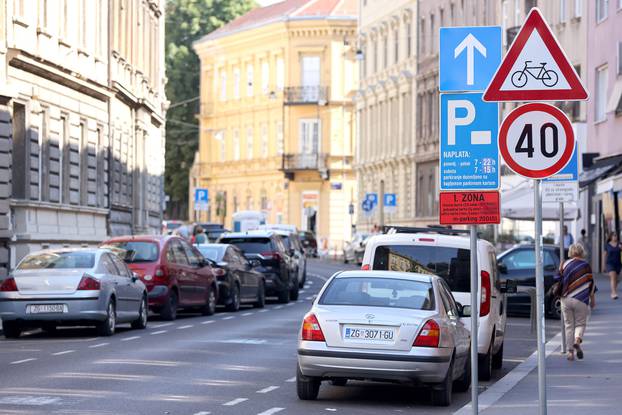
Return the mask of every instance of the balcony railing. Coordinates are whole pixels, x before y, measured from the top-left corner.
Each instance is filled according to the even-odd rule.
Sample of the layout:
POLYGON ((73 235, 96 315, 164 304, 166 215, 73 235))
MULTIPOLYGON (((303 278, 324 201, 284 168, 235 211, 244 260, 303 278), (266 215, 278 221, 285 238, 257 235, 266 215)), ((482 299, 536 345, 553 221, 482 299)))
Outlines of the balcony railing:
POLYGON ((292 105, 315 104, 325 105, 328 100, 328 87, 322 86, 298 86, 296 87, 286 87, 284 90, 284 100, 286 105, 292 105))
POLYGON ((283 170, 286 172, 291 172, 309 170, 313 170, 323 172, 327 171, 327 154, 313 153, 308 154, 302 153, 297 154, 285 154, 283 157, 283 170))

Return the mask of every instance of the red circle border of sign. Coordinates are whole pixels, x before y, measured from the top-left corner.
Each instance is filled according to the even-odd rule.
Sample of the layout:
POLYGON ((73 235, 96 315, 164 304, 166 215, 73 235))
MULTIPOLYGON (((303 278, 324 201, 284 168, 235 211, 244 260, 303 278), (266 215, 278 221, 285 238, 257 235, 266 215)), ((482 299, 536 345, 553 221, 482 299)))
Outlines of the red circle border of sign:
POLYGON ((517 108, 510 113, 503 121, 499 132, 499 148, 505 162, 514 172, 525 177, 536 179, 541 179, 549 177, 557 173, 563 169, 570 160, 574 151, 575 144, 574 135, 571 124, 567 116, 560 110, 552 105, 540 103, 528 103, 517 108), (507 137, 508 131, 511 125, 519 116, 532 111, 546 112, 554 117, 561 123, 566 135, 566 147, 562 156, 556 163, 547 169, 539 170, 530 170, 519 165, 511 158, 510 153, 507 147, 507 137))

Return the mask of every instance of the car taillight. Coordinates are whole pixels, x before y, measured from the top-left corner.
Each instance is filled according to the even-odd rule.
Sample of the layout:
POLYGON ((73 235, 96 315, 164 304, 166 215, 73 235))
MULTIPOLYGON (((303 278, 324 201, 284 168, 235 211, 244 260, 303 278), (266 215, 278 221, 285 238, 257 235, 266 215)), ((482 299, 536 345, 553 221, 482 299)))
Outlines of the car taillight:
POLYGON ((367 271, 371 269, 370 265, 368 264, 363 264, 361 268, 361 270, 363 270, 367 271))
POLYGON ((310 313, 305 316, 303 321, 302 330, 302 340, 311 341, 325 341, 324 336, 318 321, 315 315, 310 313))
POLYGON ((18 291, 15 280, 15 279, 11 277, 6 279, 5 279, 0 286, 0 292, 11 292, 18 291))
POLYGON ((481 289, 480 312, 480 317, 488 315, 490 311, 491 305, 491 289, 490 274, 485 271, 481 271, 481 289))
POLYGON ((80 290, 100 290, 101 286, 100 281, 93 277, 89 275, 85 274, 80 281, 80 282, 77 289, 80 290))
POLYGON ((433 320, 428 320, 424 325, 418 335, 413 344, 414 347, 438 347, 440 338, 440 328, 437 322, 433 320))
POLYGON ((280 261, 281 259, 281 255, 279 252, 275 251, 270 251, 266 252, 262 252, 261 254, 265 259, 272 260, 280 261))

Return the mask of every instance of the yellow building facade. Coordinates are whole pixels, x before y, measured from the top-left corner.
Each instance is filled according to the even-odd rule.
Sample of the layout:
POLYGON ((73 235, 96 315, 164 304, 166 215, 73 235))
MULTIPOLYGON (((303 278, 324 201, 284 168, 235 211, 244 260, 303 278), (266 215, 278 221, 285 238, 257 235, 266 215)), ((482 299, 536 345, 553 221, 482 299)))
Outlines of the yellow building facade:
POLYGON ((288 0, 271 6, 255 9, 196 42, 194 48, 201 61, 201 98, 199 150, 191 174, 191 196, 195 187, 208 188, 210 195, 209 211, 196 213, 190 196, 190 217, 196 220, 219 222, 231 229, 233 213, 245 210, 264 211, 269 223, 294 224, 300 229, 313 231, 324 248, 341 252, 343 241, 350 239, 354 216, 350 207, 356 195, 353 161, 355 125, 352 98, 358 83, 356 59, 356 0, 315 1, 288 0))

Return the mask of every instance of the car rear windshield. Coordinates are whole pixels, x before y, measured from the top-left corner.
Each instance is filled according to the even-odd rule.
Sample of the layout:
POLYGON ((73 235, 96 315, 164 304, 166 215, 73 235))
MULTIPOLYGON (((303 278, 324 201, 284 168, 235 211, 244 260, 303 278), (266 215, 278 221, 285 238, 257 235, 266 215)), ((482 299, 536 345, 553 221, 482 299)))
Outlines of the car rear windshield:
POLYGON ((422 310, 434 310, 433 291, 431 283, 410 280, 386 278, 360 277, 348 277, 346 278, 335 278, 325 290, 319 302, 323 305, 342 305, 399 308, 422 310))
POLYGON ((109 248, 127 263, 131 263, 154 262, 158 260, 159 254, 159 249, 157 243, 142 241, 125 241, 123 242, 116 242, 107 244, 106 247, 109 248))
POLYGON ((169 230, 173 230, 178 228, 183 225, 181 224, 183 223, 175 222, 170 222, 166 224, 166 228, 169 230))
POLYGON ((85 252, 48 252, 30 255, 24 258, 17 267, 17 270, 52 269, 88 269, 94 267, 95 257, 95 253, 85 252))
POLYGON ((266 252, 273 251, 273 250, 270 238, 224 238, 219 242, 223 243, 235 245, 239 248, 245 253, 258 254, 266 252))
POLYGON ((373 264, 373 270, 384 270, 433 274, 444 278, 452 292, 470 292, 470 251, 466 249, 432 246, 397 245, 378 246, 375 252, 373 264))
POLYGON ((195 246, 205 258, 209 259, 215 262, 219 262, 223 255, 224 249, 218 247, 202 245, 195 245, 195 246))

